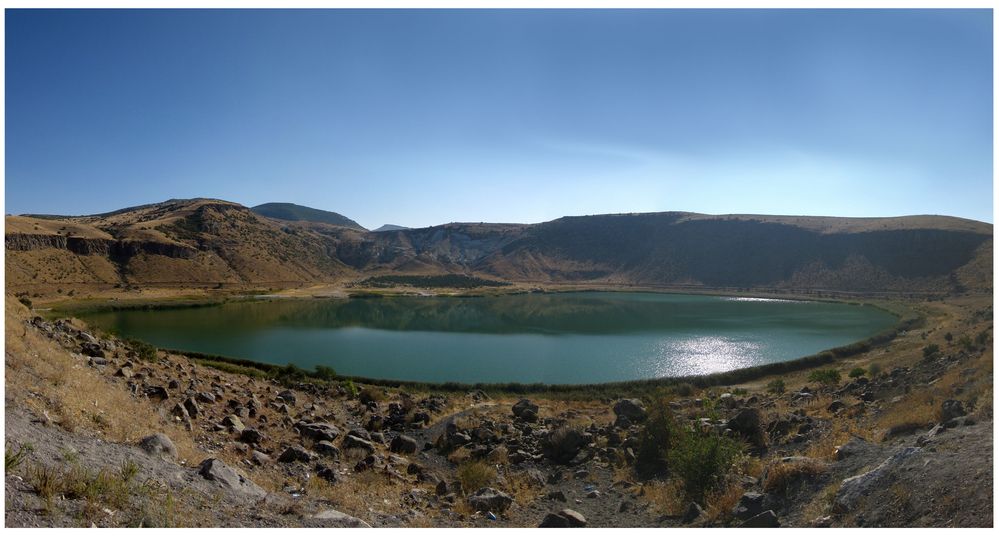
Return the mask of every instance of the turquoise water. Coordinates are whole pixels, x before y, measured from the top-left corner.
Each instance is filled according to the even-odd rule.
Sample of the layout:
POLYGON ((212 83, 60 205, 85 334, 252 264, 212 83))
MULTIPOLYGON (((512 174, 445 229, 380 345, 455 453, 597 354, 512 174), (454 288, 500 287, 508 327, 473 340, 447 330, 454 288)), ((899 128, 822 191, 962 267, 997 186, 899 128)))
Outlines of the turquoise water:
POLYGON ((277 300, 231 303, 195 309, 106 312, 84 316, 89 323, 163 347, 242 358, 274 364, 293 363, 308 370, 320 363, 342 374, 387 379, 440 382, 540 382, 558 384, 593 383, 712 373, 792 359, 866 338, 894 324, 894 316, 872 307, 832 303, 645 293, 566 293, 516 295, 493 297, 411 297, 340 300, 277 300))

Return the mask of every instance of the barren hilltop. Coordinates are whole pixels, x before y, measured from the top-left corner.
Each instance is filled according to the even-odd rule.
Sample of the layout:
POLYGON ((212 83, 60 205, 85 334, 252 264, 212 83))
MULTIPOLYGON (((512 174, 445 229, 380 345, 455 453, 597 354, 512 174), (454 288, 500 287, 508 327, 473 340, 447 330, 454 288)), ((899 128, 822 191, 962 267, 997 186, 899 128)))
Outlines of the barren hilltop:
POLYGON ((331 224, 324 211, 297 211, 294 219, 283 211, 280 219, 264 216, 278 214, 221 200, 173 200, 88 217, 6 216, 7 282, 9 291, 38 290, 68 285, 105 289, 115 286, 207 287, 212 286, 284 287, 355 280, 368 273, 467 274, 533 284, 641 285, 654 287, 757 288, 816 291, 944 293, 991 289, 992 225, 944 216, 877 218, 790 217, 750 215, 707 215, 678 212, 567 217, 535 225, 454 223, 426 228, 368 232, 343 216, 344 225, 331 224), (306 219, 323 212, 317 222, 306 219))
POLYGON ((369 232, 355 225, 309 220, 308 211, 276 219, 229 201, 173 200, 91 216, 6 216, 5 412, 6 526, 555 527, 776 527, 993 526, 993 396, 992 225, 951 217, 845 218, 667 213, 567 217, 539 224, 454 223, 426 228, 369 232), (267 289, 289 295, 515 292, 590 288, 674 290, 869 301, 900 316, 895 327, 868 340, 774 367, 700 377, 588 386, 434 385, 346 379, 329 370, 311 371, 172 352, 98 331, 72 317, 72 307, 148 307, 152 300, 216 302, 267 289))

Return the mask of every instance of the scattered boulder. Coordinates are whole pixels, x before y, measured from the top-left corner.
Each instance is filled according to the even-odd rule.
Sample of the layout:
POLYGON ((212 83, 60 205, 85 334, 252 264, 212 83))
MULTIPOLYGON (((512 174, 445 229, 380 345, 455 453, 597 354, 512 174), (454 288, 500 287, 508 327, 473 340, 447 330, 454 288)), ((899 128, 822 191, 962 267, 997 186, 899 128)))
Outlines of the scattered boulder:
POLYGON ((622 399, 614 404, 613 409, 616 416, 623 416, 630 422, 640 422, 646 419, 648 414, 641 400, 637 399, 622 399))
POLYGON ((265 436, 256 429, 252 428, 245 428, 240 434, 240 441, 249 444, 254 445, 259 444, 264 437, 265 436))
POLYGON ((318 457, 312 452, 299 445, 293 445, 285 449, 278 458, 278 462, 289 463, 299 461, 308 463, 318 457))
POLYGON ((105 358, 105 354, 104 351, 98 343, 87 342, 81 345, 81 353, 89 357, 105 358))
POLYGON ((478 511, 489 511, 503 513, 513 502, 513 498, 505 493, 489 487, 485 487, 480 489, 468 497, 468 501, 472 508, 478 511))
POLYGON ((370 528, 370 525, 360 519, 335 510, 330 509, 318 513, 310 518, 318 522, 324 527, 351 528, 370 528))
POLYGON ((759 410, 752 408, 745 408, 738 412, 735 417, 729 420, 727 424, 728 428, 744 437, 757 447, 762 448, 766 447, 765 435, 759 410))
POLYGON ((214 458, 209 458, 202 462, 199 466, 198 474, 206 479, 217 483, 221 486, 232 490, 236 492, 256 497, 263 497, 267 495, 263 489, 223 462, 214 458))
POLYGON ((773 510, 767 510, 743 522, 740 527, 749 528, 773 528, 780 527, 780 525, 776 515, 773 510))
POLYGON ((376 451, 376 446, 370 441, 356 436, 352 433, 345 437, 342 443, 342 447, 345 449, 361 449, 369 453, 372 453, 376 451))
POLYGON ((567 508, 561 510, 558 514, 566 519, 569 523, 569 527, 586 527, 587 522, 584 516, 578 512, 567 508))
POLYGON ((200 408, 196 401, 193 397, 189 397, 182 403, 187 411, 188 415, 195 419, 200 413, 200 408))
POLYGON ((329 423, 309 423, 299 422, 297 426, 300 434, 304 437, 312 439, 316 441, 332 441, 340 436, 340 430, 335 426, 329 423))
POLYGON ((144 438, 138 444, 140 448, 148 454, 165 458, 176 459, 177 455, 177 451, 175 446, 171 440, 164 433, 158 433, 144 438))
POLYGON ((162 386, 149 386, 143 392, 149 399, 154 400, 161 402, 166 400, 169 398, 169 394, 166 388, 162 386))
POLYGON ((331 442, 323 440, 324 441, 317 442, 314 447, 315 451, 320 455, 336 459, 340 458, 341 454, 340 450, 331 442))
POLYGON ((231 432, 241 433, 245 428, 245 426, 237 415, 228 415, 221 421, 221 425, 228 429, 231 432))
POLYGON ((955 400, 947 400, 942 403, 941 410, 941 422, 947 422, 955 418, 966 415, 966 412, 961 401, 955 400))
POLYGON ((695 502, 691 502, 687 507, 682 517, 681 521, 685 524, 689 524, 693 522, 700 517, 703 513, 703 509, 700 505, 695 502))
POLYGON ((278 394, 277 398, 281 400, 285 403, 291 405, 295 405, 297 401, 296 394, 291 390, 285 390, 278 394))
POLYGON ((512 412, 514 416, 529 422, 537 422, 538 417, 539 406, 526 399, 522 399, 512 406, 512 412))
POLYGON ((416 440, 411 437, 404 435, 400 435, 393 439, 390 445, 390 450, 395 453, 415 453, 418 448, 418 444, 416 440))
POLYGON ((758 515, 764 511, 764 503, 767 499, 765 494, 754 492, 745 492, 738 503, 733 509, 732 514, 734 518, 744 521, 748 520, 758 515))
POLYGON ((881 480, 887 477, 900 465, 907 459, 921 451, 919 447, 907 447, 898 451, 873 470, 862 474, 844 479, 833 501, 833 508, 835 512, 843 513, 851 511, 858 505, 859 501, 878 485, 881 480))
POLYGON ((543 447, 546 456, 550 459, 557 463, 563 464, 567 464, 573 461, 579 454, 582 449, 587 443, 582 433, 574 428, 567 427, 563 427, 553 431, 546 436, 543 447))

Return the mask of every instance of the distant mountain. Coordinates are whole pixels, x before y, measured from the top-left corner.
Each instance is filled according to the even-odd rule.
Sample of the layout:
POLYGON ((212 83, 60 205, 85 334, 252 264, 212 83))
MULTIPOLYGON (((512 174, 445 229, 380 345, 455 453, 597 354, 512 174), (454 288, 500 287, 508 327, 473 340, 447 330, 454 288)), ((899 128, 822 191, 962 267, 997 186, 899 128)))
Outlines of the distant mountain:
POLYGON ((337 214, 286 204, 270 204, 252 209, 221 200, 195 199, 170 201, 90 216, 49 218, 6 216, 6 272, 8 291, 71 284, 212 285, 216 283, 284 287, 313 282, 336 282, 369 274, 443 275, 462 274, 513 282, 718 288, 752 288, 863 292, 992 292, 992 224, 943 216, 911 216, 892 218, 853 218, 747 215, 711 215, 675 212, 567 217, 539 224, 457 223, 374 234, 337 214), (336 225, 312 220, 337 216, 336 225))
POLYGON ((398 231, 407 230, 412 229, 408 227, 390 224, 385 224, 380 227, 371 231, 377 232, 398 231))
POLYGON ((250 208, 257 214, 270 218, 289 221, 301 221, 323 223, 351 228, 366 231, 366 229, 354 221, 338 213, 313 208, 290 203, 266 203, 250 208))

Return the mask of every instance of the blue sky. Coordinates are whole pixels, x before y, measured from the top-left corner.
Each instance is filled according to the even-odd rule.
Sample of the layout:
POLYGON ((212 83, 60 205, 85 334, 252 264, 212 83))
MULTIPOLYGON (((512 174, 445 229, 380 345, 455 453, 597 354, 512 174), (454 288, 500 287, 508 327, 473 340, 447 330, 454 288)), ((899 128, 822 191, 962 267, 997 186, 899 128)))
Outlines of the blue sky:
POLYGON ((6 213, 87 214, 173 198, 217 197, 249 205, 281 200, 339 212, 371 228, 387 222, 418 227, 454 221, 540 222, 566 215, 677 210, 701 212, 873 216, 940 213, 992 222, 992 16, 990 10, 936 11, 625 10, 423 11, 6 11, 6 213))

